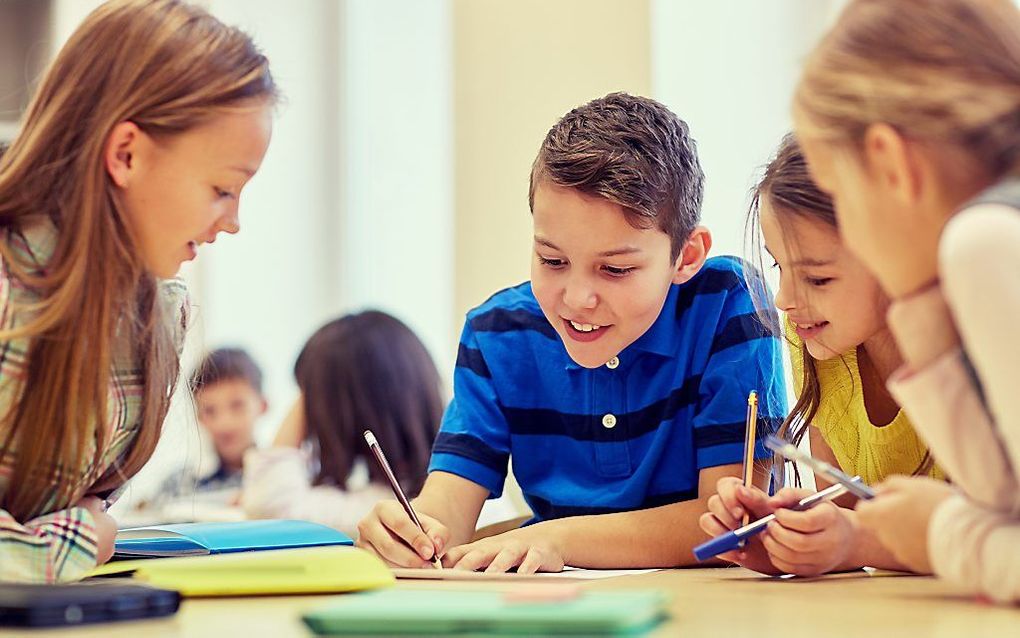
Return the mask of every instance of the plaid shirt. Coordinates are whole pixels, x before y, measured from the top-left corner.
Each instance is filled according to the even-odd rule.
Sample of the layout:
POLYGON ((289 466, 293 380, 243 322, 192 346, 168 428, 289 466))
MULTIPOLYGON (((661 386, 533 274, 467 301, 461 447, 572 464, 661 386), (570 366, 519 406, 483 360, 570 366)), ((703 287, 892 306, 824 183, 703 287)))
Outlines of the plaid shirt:
MULTIPOLYGON (((53 495, 44 508, 31 520, 20 522, 0 508, 0 582, 60 582, 80 579, 96 565, 97 541, 93 516, 84 508, 75 506, 93 484, 129 449, 139 425, 144 379, 134 359, 133 352, 116 357, 108 396, 106 428, 112 435, 98 465, 87 462, 94 457, 96 441, 88 442, 82 451, 82 465, 72 470, 76 473, 75 489, 69 499, 58 497, 54 476, 53 495)), ((21 230, 0 230, 0 241, 5 241, 19 257, 43 267, 49 259, 57 239, 55 226, 47 219, 28 224, 21 230)), ((28 339, 0 340, 0 418, 4 416, 20 394, 27 367, 26 355, 28 339)), ((39 300, 38 296, 9 274, 6 263, 0 263, 0 330, 8 330, 26 323, 28 316, 25 305, 39 300)), ((180 327, 175 337, 179 353, 183 341, 187 290, 179 280, 163 281, 163 292, 179 314, 174 323, 180 327)), ((9 487, 13 471, 16 451, 12 446, 0 460, 0 500, 9 487)), ((0 442, 4 437, 4 422, 0 420, 0 442)))

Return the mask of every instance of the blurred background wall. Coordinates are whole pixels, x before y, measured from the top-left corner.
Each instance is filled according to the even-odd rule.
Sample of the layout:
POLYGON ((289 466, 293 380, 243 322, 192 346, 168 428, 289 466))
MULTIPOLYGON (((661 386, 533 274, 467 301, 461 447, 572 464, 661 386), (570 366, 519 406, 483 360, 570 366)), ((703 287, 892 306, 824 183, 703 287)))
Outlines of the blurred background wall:
MULTIPOLYGON (((197 310, 184 361, 188 370, 205 349, 226 345, 245 346, 265 369, 270 412, 260 425, 259 439, 268 442, 297 392, 291 372, 297 352, 314 329, 335 315, 376 306, 397 315, 420 334, 449 382, 463 314, 497 290, 528 278, 531 233, 526 189, 531 162, 547 129, 570 108, 614 90, 649 95, 663 101, 690 124, 708 178, 703 220, 715 233, 714 253, 744 254, 743 227, 750 185, 789 125, 788 104, 800 61, 843 4, 842 0, 514 0, 207 0, 202 3, 222 20, 247 28, 267 54, 285 98, 278 110, 272 143, 261 170, 242 197, 240 235, 220 238, 183 271, 197 310)), ((16 134, 18 115, 41 68, 94 6, 96 0, 0 0, 0 140, 16 134)), ((153 464, 136 480, 129 499, 142 498, 175 465, 201 462, 204 452, 188 401, 178 400, 153 464)))

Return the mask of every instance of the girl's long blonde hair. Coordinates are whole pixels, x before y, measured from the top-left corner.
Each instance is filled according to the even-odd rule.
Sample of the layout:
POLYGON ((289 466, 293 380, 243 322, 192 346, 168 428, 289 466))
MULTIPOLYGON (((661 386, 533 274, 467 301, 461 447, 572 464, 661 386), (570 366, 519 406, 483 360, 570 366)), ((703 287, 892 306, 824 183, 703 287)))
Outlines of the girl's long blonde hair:
POLYGON ((977 162, 976 167, 992 178, 1015 172, 1020 164, 1020 11, 1011 0, 852 0, 835 25, 810 56, 795 94, 793 107, 798 117, 798 135, 846 144, 860 143, 869 124, 886 123, 907 137, 950 145, 977 162))
POLYGON ((275 99, 276 89, 266 59, 244 32, 223 24, 200 8, 175 0, 113 0, 96 9, 73 34, 46 73, 25 114, 19 134, 0 159, 0 225, 5 233, 18 231, 35 219, 49 218, 59 232, 53 255, 46 264, 27 263, 3 240, 0 251, 7 272, 40 297, 40 303, 17 309, 29 318, 18 328, 0 333, 0 340, 27 338, 26 372, 16 399, 3 416, 0 456, 14 455, 14 471, 0 506, 22 521, 49 507, 66 507, 79 493, 81 472, 99 460, 109 441, 107 405, 116 342, 127 339, 144 380, 139 427, 132 448, 90 488, 95 492, 112 487, 137 472, 153 452, 180 369, 169 316, 155 278, 144 270, 123 215, 115 204, 115 189, 103 162, 106 139, 116 124, 129 120, 153 137, 179 134, 208 120, 222 109, 245 102, 275 99), (82 458, 91 442, 96 444, 95 458, 82 458))

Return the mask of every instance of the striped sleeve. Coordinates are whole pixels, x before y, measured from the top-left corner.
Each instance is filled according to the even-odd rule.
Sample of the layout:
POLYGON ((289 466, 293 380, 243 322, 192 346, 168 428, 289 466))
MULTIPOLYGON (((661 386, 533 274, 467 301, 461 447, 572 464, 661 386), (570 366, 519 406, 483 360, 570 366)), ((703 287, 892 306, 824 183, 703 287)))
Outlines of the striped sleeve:
POLYGON ((0 582, 52 583, 82 580, 96 565, 97 543, 94 523, 91 513, 85 508, 77 507, 52 513, 20 525, 6 510, 0 510, 0 582))
POLYGON ((701 469, 742 462, 747 399, 752 390, 757 392, 759 399, 756 459, 770 458, 770 454, 764 446, 764 436, 777 430, 787 409, 781 342, 760 320, 747 287, 743 283, 727 290, 713 340, 708 361, 700 382, 698 411, 693 418, 697 468, 701 469))
POLYGON ((454 376, 454 396, 445 413, 440 431, 434 444, 429 470, 449 472, 471 481, 489 490, 493 498, 501 496, 509 460, 509 428, 498 399, 489 368, 469 321, 464 328, 460 342, 454 376))

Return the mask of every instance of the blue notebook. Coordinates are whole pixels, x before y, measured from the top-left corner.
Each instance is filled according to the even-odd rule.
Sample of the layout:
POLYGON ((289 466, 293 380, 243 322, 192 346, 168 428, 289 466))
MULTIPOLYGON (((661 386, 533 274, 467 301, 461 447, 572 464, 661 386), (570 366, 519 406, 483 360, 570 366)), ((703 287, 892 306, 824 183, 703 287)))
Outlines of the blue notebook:
POLYGON ((353 545, 353 539, 332 528, 312 522, 293 520, 257 520, 251 521, 216 523, 188 523, 124 529, 119 531, 115 543, 115 558, 169 557, 216 554, 290 548, 336 545, 353 545))

